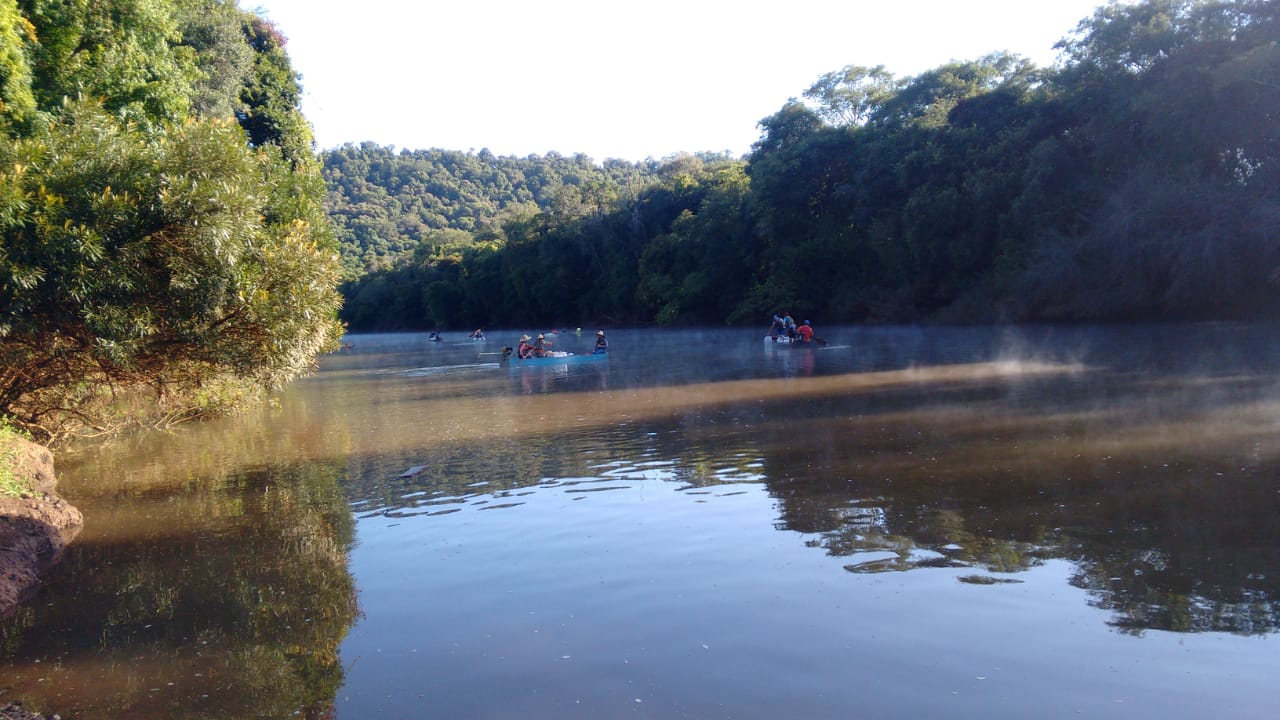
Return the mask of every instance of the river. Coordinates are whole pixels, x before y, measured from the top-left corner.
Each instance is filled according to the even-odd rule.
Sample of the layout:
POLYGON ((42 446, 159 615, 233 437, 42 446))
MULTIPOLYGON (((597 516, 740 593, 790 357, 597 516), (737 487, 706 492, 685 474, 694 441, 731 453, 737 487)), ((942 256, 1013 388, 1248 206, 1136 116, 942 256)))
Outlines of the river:
MULTIPOLYGON (((60 491, 86 515, 86 526, 40 594, 0 625, 0 697, 67 718, 829 718, 1273 718, 1280 663, 1280 336, 1273 325, 1200 324, 1109 327, 819 327, 822 346, 796 350, 744 329, 611 330, 609 361, 508 369, 498 361, 522 331, 494 333, 482 344, 458 332, 438 343, 418 334, 349 335, 347 349, 322 358, 318 371, 241 416, 72 449, 59 455, 60 491)), ((553 336, 557 349, 586 352, 595 328, 553 336)))

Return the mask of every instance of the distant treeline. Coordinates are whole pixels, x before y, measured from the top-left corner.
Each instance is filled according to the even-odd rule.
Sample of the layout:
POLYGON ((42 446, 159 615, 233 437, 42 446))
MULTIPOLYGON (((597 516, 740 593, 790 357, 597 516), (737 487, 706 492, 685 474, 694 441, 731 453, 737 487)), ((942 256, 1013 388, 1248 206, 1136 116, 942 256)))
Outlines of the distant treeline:
POLYGON ((639 163, 554 155, 519 158, 435 150, 400 152, 370 144, 340 148, 322 156, 346 272, 344 318, 353 330, 567 324, 762 323, 782 308, 820 322, 858 322, 1202 319, 1253 316, 1277 308, 1280 273, 1280 3, 1263 0, 1147 0, 1101 7, 1061 42, 1062 61, 1050 70, 1005 53, 945 65, 913 77, 895 77, 882 67, 849 67, 827 74, 760 124, 761 136, 746 158, 693 154, 639 163))

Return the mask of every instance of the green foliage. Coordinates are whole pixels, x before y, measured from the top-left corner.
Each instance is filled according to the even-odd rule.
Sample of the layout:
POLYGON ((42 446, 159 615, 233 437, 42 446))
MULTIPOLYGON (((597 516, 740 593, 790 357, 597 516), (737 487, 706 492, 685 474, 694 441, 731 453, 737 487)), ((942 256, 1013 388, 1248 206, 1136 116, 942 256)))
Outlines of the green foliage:
POLYGON ((32 120, 36 109, 35 100, 32 90, 32 71, 28 57, 30 47, 35 38, 35 27, 19 12, 16 0, 0 0, 0 132, 12 127, 21 127, 32 120))
POLYGON ((1000 52, 897 79, 880 67, 849 66, 825 75, 760 123, 761 135, 745 162, 687 155, 633 168, 557 157, 516 159, 435 151, 399 153, 371 145, 345 148, 325 157, 347 275, 348 319, 354 329, 574 323, 764 323, 781 308, 826 321, 1101 320, 1230 317, 1272 310, 1280 299, 1280 130, 1274 120, 1280 112, 1280 4, 1258 0, 1144 0, 1101 7, 1060 44, 1064 63, 1050 70, 1000 52), (466 242, 439 234, 446 228, 493 240, 492 250, 465 253, 466 242))
POLYGON ((613 161, 598 167, 583 155, 569 158, 552 153, 544 157, 497 157, 485 150, 475 154, 441 150, 400 151, 370 143, 343 147, 323 153, 324 173, 330 192, 330 213, 343 250, 344 275, 352 281, 369 272, 386 271, 424 246, 427 252, 457 241, 448 231, 466 232, 477 238, 499 238, 504 221, 541 211, 566 223, 580 216, 607 211, 628 185, 638 190, 651 170, 651 166, 613 161))
POLYGON ((325 188, 298 105, 299 90, 278 32, 230 0, 74 0, 47 2, 0 0, 0 307, 0 410, 47 441, 89 429, 108 430, 129 419, 168 422, 238 407, 247 398, 307 371, 317 354, 335 347, 340 336, 337 249, 322 203, 325 188))
POLYGON ((253 66, 240 90, 240 104, 237 110, 237 118, 254 147, 277 146, 291 163, 310 162, 313 156, 311 128, 300 111, 301 86, 285 51, 286 40, 272 23, 254 14, 242 14, 244 36, 249 48, 253 51, 253 66))
POLYGON ((193 83, 192 111, 197 115, 204 117, 227 118, 234 117, 241 104, 240 91, 251 79, 255 64, 255 51, 246 42, 243 15, 234 0, 175 0, 182 45, 190 49, 194 54, 198 74, 193 83))
POLYGON ((1022 208, 1050 208, 1054 221, 1038 220, 1017 297, 1024 315, 1055 318, 1236 317, 1275 309, 1280 283, 1276 186, 1280 131, 1267 118, 1280 109, 1280 91, 1270 79, 1280 73, 1275 5, 1247 2, 1176 2, 1153 0, 1131 6, 1107 6, 1081 25, 1076 38, 1064 44, 1077 62, 1062 72, 1055 112, 1074 123, 1074 137, 1049 139, 1034 151, 1036 179, 1046 178, 1061 191, 1055 201, 1025 192, 1018 202, 1022 208))
POLYGON ((829 124, 835 126, 853 126, 862 125, 881 112, 884 105, 895 97, 903 84, 881 65, 873 68, 849 65, 840 71, 825 74, 805 91, 804 97, 815 104, 817 113, 829 124))
POLYGON ((5 417, 0 417, 0 496, 20 497, 32 490, 27 482, 15 473, 13 465, 16 455, 16 449, 13 444, 17 438, 26 438, 27 434, 20 429, 15 427, 5 417))
POLYGON ((141 123, 182 122, 190 112, 193 86, 200 76, 194 52, 181 45, 181 37, 173 3, 168 0, 66 0, 59 2, 20 0, 19 7, 34 29, 37 42, 32 46, 33 89, 38 107, 52 112, 66 100, 91 99, 100 101, 109 112, 125 120, 141 123))
POLYGON ((262 387, 275 386, 306 370, 315 355, 337 344, 336 257, 317 243, 312 227, 301 217, 266 222, 262 211, 294 172, 271 153, 250 151, 238 127, 221 121, 192 121, 176 129, 147 131, 123 126, 94 107, 84 105, 36 136, 0 148, 0 205, 4 243, 0 264, 0 405, 26 426, 56 435, 72 416, 88 420, 105 392, 146 385, 170 403, 224 373, 262 387))

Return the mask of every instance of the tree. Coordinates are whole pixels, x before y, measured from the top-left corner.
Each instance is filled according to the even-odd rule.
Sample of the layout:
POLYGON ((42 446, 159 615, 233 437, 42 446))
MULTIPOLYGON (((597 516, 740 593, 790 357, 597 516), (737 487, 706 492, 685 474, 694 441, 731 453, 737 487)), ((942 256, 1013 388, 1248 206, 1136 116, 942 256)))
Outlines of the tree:
POLYGON ((317 354, 335 348, 339 337, 336 254, 325 241, 320 213, 285 212, 277 193, 290 185, 293 170, 273 153, 248 149, 239 127, 218 120, 194 121, 171 129, 125 127, 93 104, 73 106, 64 118, 31 138, 0 146, 0 227, 4 240, 0 270, 0 410, 42 437, 57 438, 79 423, 103 428, 113 416, 114 405, 139 388, 147 388, 165 410, 184 414, 211 400, 206 394, 229 377, 241 388, 273 388, 307 370, 317 354))
POLYGON ((17 127, 21 127, 32 120, 36 109, 35 98, 32 89, 32 71, 28 57, 30 44, 35 40, 35 27, 19 12, 16 0, 0 0, 0 132, 5 132, 17 127))
POLYGON ((254 67, 255 53, 245 41, 243 14, 237 7, 235 0, 175 0, 182 46, 192 50, 199 73, 193 82, 192 110, 196 115, 204 117, 229 118, 234 116, 241 104, 240 91, 250 79, 254 67))
POLYGON ((237 119, 246 132, 251 146, 260 147, 269 144, 279 146, 287 159, 293 162, 314 162, 311 128, 300 110, 301 89, 298 76, 292 67, 285 50, 286 40, 274 24, 252 13, 245 13, 243 29, 248 46, 253 50, 253 69, 241 90, 241 105, 238 110, 237 119))
POLYGON ((816 105, 815 111, 828 123, 834 126, 852 126, 863 125, 881 109, 883 105, 900 91, 902 84, 880 64, 872 68, 850 65, 839 71, 825 74, 805 91, 804 97, 816 105))
POLYGON ((900 90, 882 103, 869 120, 871 124, 884 128, 897 128, 913 125, 924 127, 941 127, 948 122, 949 113, 963 100, 1004 87, 1018 86, 1023 87, 1039 81, 1035 66, 1026 59, 1000 51, 974 61, 952 62, 905 81, 900 90))
POLYGON ((194 86, 200 75, 194 52, 180 45, 181 33, 171 0, 65 0, 61 2, 18 0, 22 14, 34 29, 35 43, 31 46, 32 88, 39 108, 46 112, 55 112, 65 100, 90 99, 99 100, 108 111, 126 121, 145 123, 181 122, 190 112, 194 86))
POLYGON ((759 123, 761 135, 752 148, 754 154, 781 150, 801 142, 823 127, 822 118, 818 113, 792 97, 777 113, 763 119, 759 123))

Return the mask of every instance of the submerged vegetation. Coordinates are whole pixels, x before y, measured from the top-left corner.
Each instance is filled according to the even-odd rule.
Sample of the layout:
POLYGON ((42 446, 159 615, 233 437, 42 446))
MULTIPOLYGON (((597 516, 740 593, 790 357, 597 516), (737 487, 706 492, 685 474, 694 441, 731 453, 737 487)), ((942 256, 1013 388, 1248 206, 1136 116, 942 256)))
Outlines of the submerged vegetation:
POLYGON ((0 327, 0 411, 40 440, 51 441, 86 432, 111 432, 129 423, 166 423, 236 407, 245 399, 307 371, 317 354, 336 347, 339 337, 338 252, 323 209, 324 188, 308 125, 299 112, 299 85, 284 50, 284 39, 271 24, 229 0, 189 0, 36 2, 0 0, 0 327))
POLYGON ((1059 65, 1043 69, 1006 52, 944 65, 914 77, 895 77, 882 67, 847 67, 827 74, 760 124, 761 136, 746 158, 689 155, 638 163, 552 155, 519 159, 438 151, 401 151, 369 144, 343 147, 323 154, 332 214, 345 257, 344 316, 353 329, 431 328, 558 323, 762 323, 780 308, 828 322, 1141 320, 1239 317, 1274 310, 1280 283, 1280 67, 1280 5, 1262 0, 1143 0, 1102 6, 1062 41, 1059 65))

